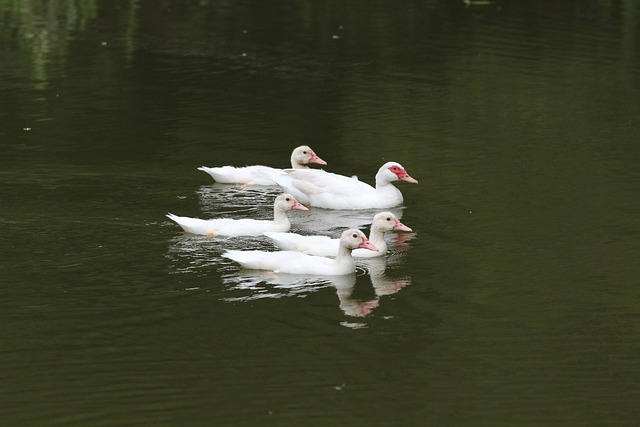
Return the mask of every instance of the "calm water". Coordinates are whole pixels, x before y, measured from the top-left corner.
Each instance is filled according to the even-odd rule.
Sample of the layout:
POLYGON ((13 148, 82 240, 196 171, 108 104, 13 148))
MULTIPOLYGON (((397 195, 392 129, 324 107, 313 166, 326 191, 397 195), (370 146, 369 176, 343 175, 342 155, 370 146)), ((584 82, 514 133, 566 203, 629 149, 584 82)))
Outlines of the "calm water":
MULTIPOLYGON (((500 1, 466 5, 461 1, 228 1, 152 0, 0 1, 0 338, 0 424, 4 426, 301 426, 408 426, 637 425, 640 419, 640 268, 638 264, 640 228, 640 3, 630 0, 500 1), (306 142, 329 163, 325 169, 371 181, 377 168, 387 160, 400 161, 421 184, 400 184, 406 204, 396 211, 415 233, 389 235, 390 257, 359 265, 357 275, 340 278, 286 277, 244 271, 218 256, 226 248, 271 248, 263 239, 214 239, 183 234, 164 214, 269 218, 276 189, 215 185, 197 166, 261 164, 286 167, 292 148, 306 142)), ((296 231, 336 234, 346 225, 367 226, 373 211, 337 212, 313 210, 290 214, 296 231)))

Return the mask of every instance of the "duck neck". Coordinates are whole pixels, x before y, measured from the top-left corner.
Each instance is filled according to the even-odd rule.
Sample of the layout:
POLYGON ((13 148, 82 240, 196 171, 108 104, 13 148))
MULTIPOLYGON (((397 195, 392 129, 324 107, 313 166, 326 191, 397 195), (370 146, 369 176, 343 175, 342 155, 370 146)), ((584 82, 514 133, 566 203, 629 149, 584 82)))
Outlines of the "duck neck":
POLYGON ((338 262, 354 263, 352 256, 352 250, 340 244, 337 255, 335 259, 338 262))
POLYGON ((376 178, 376 182, 375 191, 377 197, 388 199, 392 199, 396 201, 396 203, 402 203, 403 199, 402 193, 393 185, 393 183, 383 179, 376 178))
POLYGON ((376 190, 397 190, 393 183, 386 178, 388 177, 376 176, 375 181, 375 186, 376 190))
POLYGON ((339 270, 345 274, 355 272, 356 268, 356 265, 351 253, 352 250, 340 245, 337 255, 333 261, 335 268, 339 270))
POLYGON ((279 224, 290 224, 289 220, 287 216, 287 212, 284 210, 280 208, 276 207, 274 207, 274 223, 279 224))
POLYGON ((297 162, 292 159, 291 166, 292 164, 292 169, 308 169, 310 168, 306 165, 299 162, 297 162))
POLYGON ((296 159, 292 154, 291 160, 290 158, 292 169, 308 169, 309 167, 296 159))
POLYGON ((384 238, 384 231, 378 227, 372 226, 370 233, 369 239, 372 244, 378 248, 381 253, 386 253, 386 242, 384 238))

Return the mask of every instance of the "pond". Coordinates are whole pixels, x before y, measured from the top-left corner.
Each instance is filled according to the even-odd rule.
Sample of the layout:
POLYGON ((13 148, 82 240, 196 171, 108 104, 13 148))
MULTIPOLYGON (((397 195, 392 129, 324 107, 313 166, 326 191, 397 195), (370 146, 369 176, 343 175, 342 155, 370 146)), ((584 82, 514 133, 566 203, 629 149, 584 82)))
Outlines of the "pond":
MULTIPOLYGON (((640 301, 638 260, 640 229, 640 4, 630 0, 494 0, 341 1, 103 0, 20 2, 0 0, 0 223, 4 231, 0 237, 0 424, 9 426, 224 425, 328 426, 521 425, 636 425, 640 419, 640 301), (166 213, 203 218, 270 218, 278 186, 218 184, 198 166, 261 165, 287 168, 292 149, 305 143, 327 162, 325 170, 373 184, 376 171, 385 161, 399 161, 419 184, 397 183, 405 202, 392 210, 413 232, 388 232, 389 255, 357 262, 356 274, 336 277, 275 274, 244 269, 220 255, 227 249, 276 249, 267 238, 185 235, 166 213)), ((353 225, 368 233, 375 210, 328 210, 290 211, 293 232, 336 236, 353 225)))

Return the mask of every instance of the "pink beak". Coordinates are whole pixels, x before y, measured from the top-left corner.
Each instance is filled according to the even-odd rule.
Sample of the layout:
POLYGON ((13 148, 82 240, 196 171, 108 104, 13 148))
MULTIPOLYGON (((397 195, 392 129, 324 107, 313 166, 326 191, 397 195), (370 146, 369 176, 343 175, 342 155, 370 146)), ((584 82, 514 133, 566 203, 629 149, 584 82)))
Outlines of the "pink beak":
POLYGON ((410 176, 407 172, 403 170, 399 175, 398 173, 398 178, 404 181, 411 183, 417 184, 418 182, 418 181, 410 176))
POLYGON ((296 200, 295 202, 294 200, 294 206, 293 204, 292 209, 307 211, 309 210, 308 208, 301 204, 296 200))
POLYGON ((412 230, 412 229, 402 223, 398 220, 396 220, 395 227, 394 225, 393 229, 396 230, 411 232, 412 230))
POLYGON ((322 165, 327 165, 326 161, 325 161, 318 156, 313 152, 311 152, 311 158, 308 162, 322 165))
POLYGON ((363 237, 363 239, 360 245, 359 244, 359 248, 362 248, 374 251, 379 251, 377 247, 372 244, 366 237, 363 237))

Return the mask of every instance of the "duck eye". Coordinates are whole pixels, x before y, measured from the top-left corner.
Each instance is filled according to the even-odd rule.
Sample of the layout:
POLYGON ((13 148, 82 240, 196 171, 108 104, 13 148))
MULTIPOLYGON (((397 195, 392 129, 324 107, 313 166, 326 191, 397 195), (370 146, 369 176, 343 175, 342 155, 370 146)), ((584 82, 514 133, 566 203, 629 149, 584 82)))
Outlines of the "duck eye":
POLYGON ((307 151, 303 151, 303 154, 307 154, 307 151))
POLYGON ((357 238, 358 236, 355 232, 352 236, 353 238, 357 238))
POLYGON ((387 221, 391 221, 391 218, 389 217, 386 218, 387 221))
POLYGON ((289 199, 288 197, 284 200, 289 201, 290 201, 290 197, 289 199))

